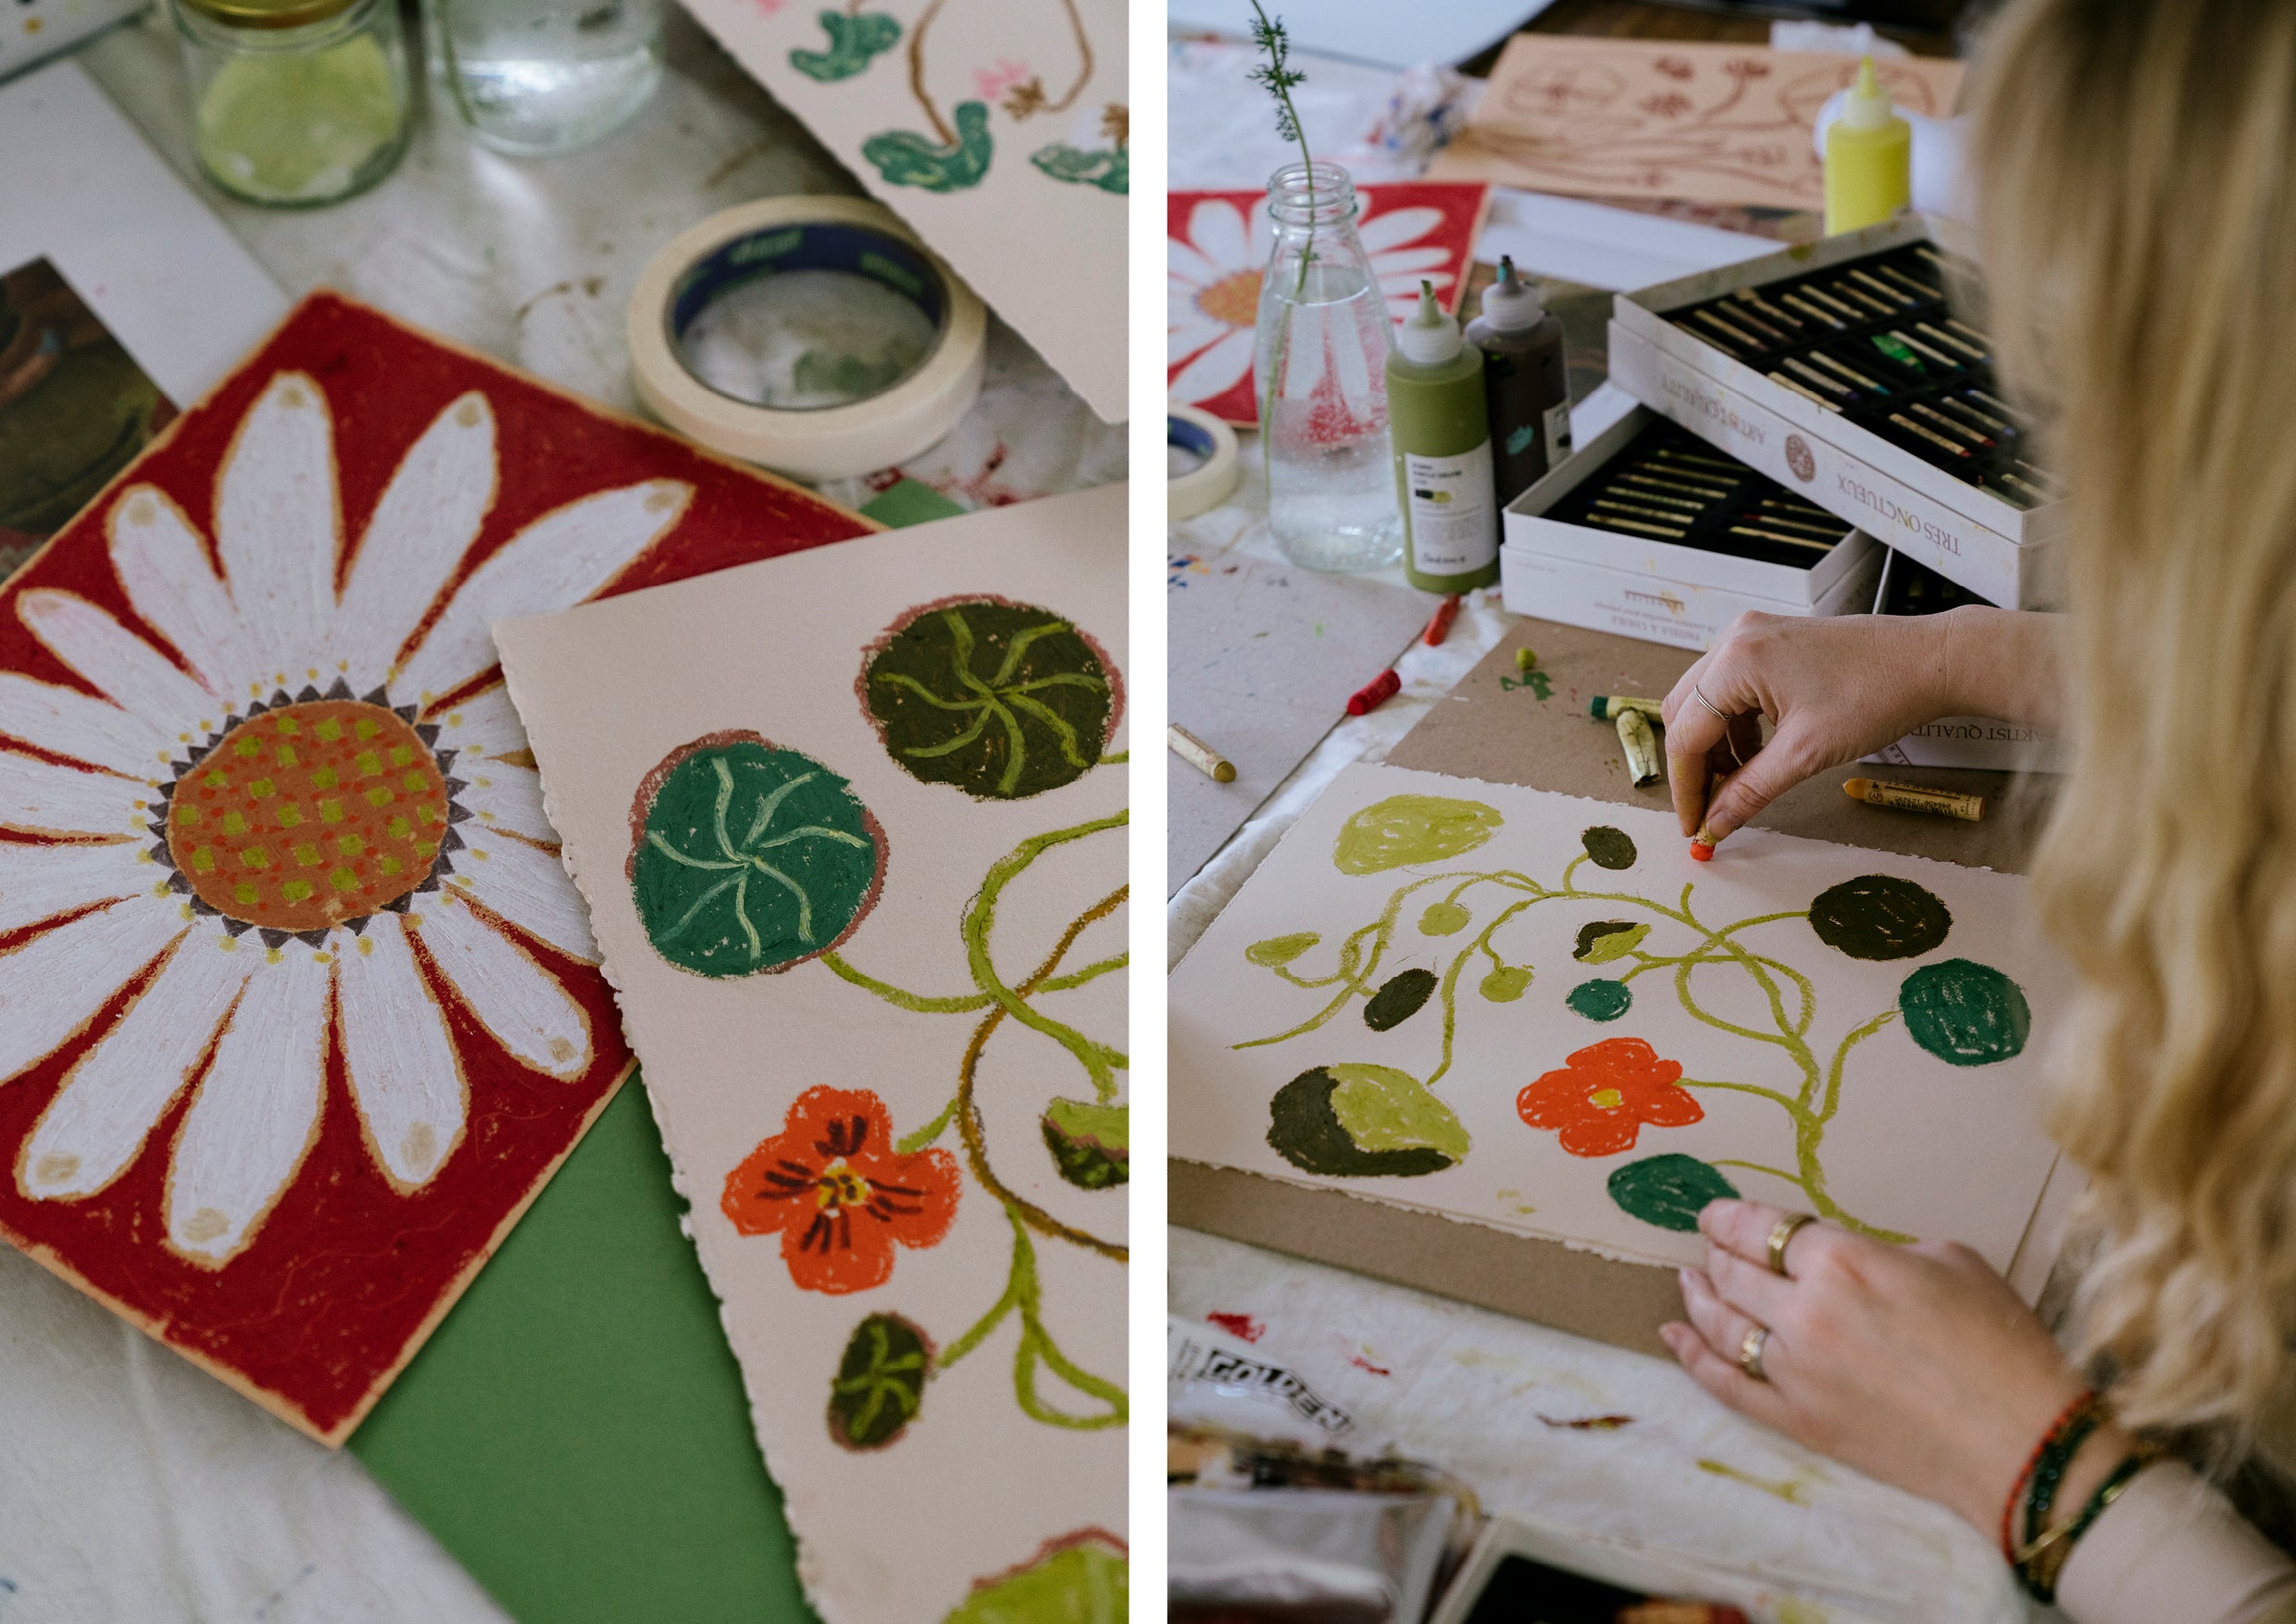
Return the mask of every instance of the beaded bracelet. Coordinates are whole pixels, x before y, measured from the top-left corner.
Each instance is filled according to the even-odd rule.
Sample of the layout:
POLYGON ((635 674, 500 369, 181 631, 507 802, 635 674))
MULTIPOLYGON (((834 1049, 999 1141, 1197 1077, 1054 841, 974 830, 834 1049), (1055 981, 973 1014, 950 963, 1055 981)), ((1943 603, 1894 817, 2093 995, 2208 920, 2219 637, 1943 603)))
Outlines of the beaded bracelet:
POLYGON ((2025 1505, 2025 1535, 2028 1551, 2047 1530, 2058 1487, 2078 1451, 2090 1437, 2106 1419, 2105 1406, 2099 1401, 2083 1406, 2068 1422, 2047 1440, 2028 1480, 2025 1505))
POLYGON ((2140 1471, 2159 1458, 2162 1452, 2158 1445, 2144 1442, 2132 1450, 2113 1470, 2071 1521, 2039 1536, 2015 1555, 2015 1566, 2022 1587, 2037 1601, 2047 1605, 2054 1601, 2056 1584, 2077 1543, 2140 1471))
POLYGON ((2028 1483, 2051 1444, 2057 1440, 2085 1414, 2102 1402, 2094 1389, 2085 1389, 2056 1417, 2036 1444, 2009 1488, 2002 1511, 2000 1529, 2000 1545, 2004 1560, 2015 1566, 2019 1544, 2013 1532, 2014 1515, 2023 1497, 2028 1483))

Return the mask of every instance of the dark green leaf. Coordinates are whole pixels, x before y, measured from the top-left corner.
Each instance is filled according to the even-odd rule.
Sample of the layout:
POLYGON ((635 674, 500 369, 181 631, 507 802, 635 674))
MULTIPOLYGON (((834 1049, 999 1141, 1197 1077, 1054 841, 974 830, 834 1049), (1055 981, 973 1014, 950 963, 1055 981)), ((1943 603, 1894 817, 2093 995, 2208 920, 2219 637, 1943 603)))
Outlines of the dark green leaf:
POLYGON ((919 1410, 923 1389, 930 1372, 931 1352, 923 1332, 907 1319, 893 1314, 874 1314, 861 1321, 853 1331, 832 1383, 827 1422, 832 1440, 852 1450, 862 1451, 882 1448, 895 1442, 919 1410))

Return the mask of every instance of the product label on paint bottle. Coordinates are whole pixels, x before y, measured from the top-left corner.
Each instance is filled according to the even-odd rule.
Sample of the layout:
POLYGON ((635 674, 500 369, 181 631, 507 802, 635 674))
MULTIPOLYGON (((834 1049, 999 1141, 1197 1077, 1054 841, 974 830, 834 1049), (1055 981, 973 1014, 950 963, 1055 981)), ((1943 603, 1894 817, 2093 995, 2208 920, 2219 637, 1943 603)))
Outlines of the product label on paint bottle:
POLYGON ((1547 409, 1544 415, 1544 432, 1548 468, 1551 471, 1571 455, 1572 440, 1569 405, 1566 401, 1547 409))
POLYGON ((1408 507, 1408 531, 1413 566, 1425 574, 1452 575, 1488 568, 1498 556, 1499 537, 1494 498, 1492 455, 1487 440, 1466 454, 1451 456, 1404 456, 1408 507))

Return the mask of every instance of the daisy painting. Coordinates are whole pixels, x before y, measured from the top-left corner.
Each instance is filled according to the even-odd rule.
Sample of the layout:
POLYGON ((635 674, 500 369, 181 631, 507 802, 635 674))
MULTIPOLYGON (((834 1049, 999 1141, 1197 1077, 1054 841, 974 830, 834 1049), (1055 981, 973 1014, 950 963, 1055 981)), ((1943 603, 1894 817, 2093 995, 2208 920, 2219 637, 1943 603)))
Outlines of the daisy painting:
POLYGON ((608 1098, 631 1061, 493 649, 492 622, 859 532, 867 521, 432 342, 341 298, 319 294, 0 591, 0 1232, 306 1431, 336 1443, 356 1423, 608 1098))
MULTIPOLYGON (((1254 336, 1262 274, 1274 243, 1264 191, 1172 192, 1167 198, 1167 392, 1171 400, 1200 406, 1238 427, 1257 423, 1253 381, 1254 336)), ((1467 278, 1490 190, 1481 183, 1399 182, 1359 188, 1358 232, 1394 320, 1403 321, 1415 307, 1421 278, 1430 281, 1444 306, 1454 308, 1467 278)))

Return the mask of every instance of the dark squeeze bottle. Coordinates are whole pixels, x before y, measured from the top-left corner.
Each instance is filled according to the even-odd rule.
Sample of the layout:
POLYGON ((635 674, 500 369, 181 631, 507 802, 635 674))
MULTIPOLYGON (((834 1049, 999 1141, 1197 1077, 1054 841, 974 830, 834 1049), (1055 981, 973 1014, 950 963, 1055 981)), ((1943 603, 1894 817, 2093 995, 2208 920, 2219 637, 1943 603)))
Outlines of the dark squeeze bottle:
POLYGON ((1569 403, 1562 323, 1544 309, 1535 287, 1516 275, 1510 257, 1502 257, 1498 280, 1483 292, 1480 316, 1467 326, 1465 338, 1484 354, 1483 383, 1491 436, 1496 503, 1501 509, 1571 453, 1569 403))

